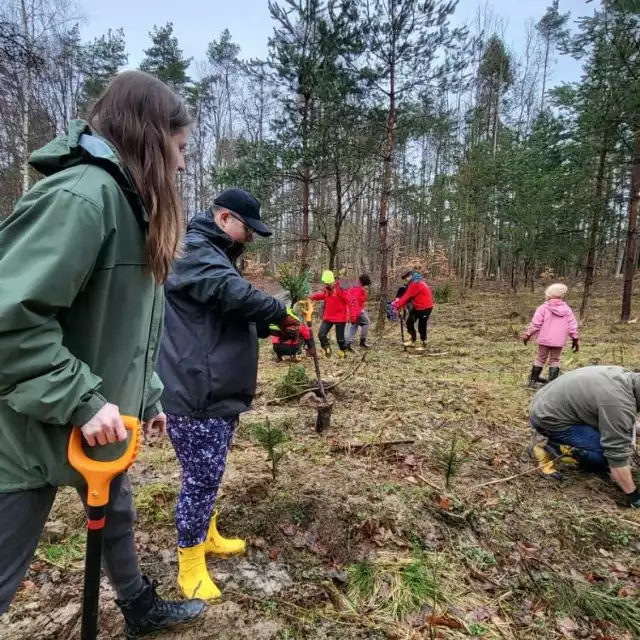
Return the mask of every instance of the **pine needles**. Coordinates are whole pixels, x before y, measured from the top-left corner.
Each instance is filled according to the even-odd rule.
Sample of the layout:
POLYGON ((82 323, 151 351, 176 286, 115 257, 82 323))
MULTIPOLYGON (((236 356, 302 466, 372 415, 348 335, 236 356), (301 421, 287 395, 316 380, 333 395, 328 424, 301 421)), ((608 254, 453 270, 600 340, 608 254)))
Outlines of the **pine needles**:
POLYGON ((373 561, 367 559, 357 563, 348 568, 349 583, 347 596, 354 609, 363 613, 374 612, 376 618, 401 621, 411 614, 421 610, 427 604, 434 608, 442 599, 436 563, 425 554, 416 551, 412 558, 401 559, 382 556, 373 561))
POLYGON ((458 434, 454 434, 450 442, 442 445, 436 452, 436 457, 441 467, 445 480, 445 485, 448 490, 453 480, 458 473, 465 462, 469 459, 468 450, 468 444, 459 438, 458 434))
POLYGON ((640 637, 640 604, 636 598, 623 598, 614 593, 608 592, 587 583, 556 576, 551 586, 552 596, 559 609, 570 612, 582 612, 593 618, 607 621, 633 632, 634 637, 640 637))
POLYGON ((264 448, 267 453, 267 460, 269 463, 272 479, 276 480, 280 463, 285 453, 281 446, 287 439, 285 432, 281 429, 272 425, 268 419, 263 423, 256 423, 253 427, 253 438, 256 443, 264 448))
POLYGON ((304 269, 300 270, 291 263, 283 263, 278 267, 276 276, 278 283, 289 293, 290 303, 292 306, 300 300, 308 298, 311 288, 310 289, 311 274, 308 269, 304 269))
POLYGON ((275 389, 275 393, 278 398, 283 398, 294 395, 307 388, 311 388, 313 383, 307 374, 306 369, 300 365, 292 365, 275 389))

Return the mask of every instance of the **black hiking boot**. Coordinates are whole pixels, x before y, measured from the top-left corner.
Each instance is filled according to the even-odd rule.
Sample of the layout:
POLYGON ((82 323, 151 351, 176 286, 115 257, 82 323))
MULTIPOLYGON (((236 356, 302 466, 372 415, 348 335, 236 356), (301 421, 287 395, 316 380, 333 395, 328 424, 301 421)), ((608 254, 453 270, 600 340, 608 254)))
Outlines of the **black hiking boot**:
POLYGON ((170 629, 198 618, 204 612, 205 604, 202 600, 196 599, 177 601, 166 601, 159 597, 156 591, 157 583, 143 576, 143 587, 138 594, 129 600, 125 601, 116 600, 116 603, 123 613, 125 620, 125 632, 128 640, 136 640, 162 630, 170 629))
POLYGON ((548 382, 552 382, 554 380, 558 377, 560 373, 560 369, 557 367, 550 367, 549 370, 548 382))
POLYGON ((537 366, 533 366, 531 370, 530 377, 528 385, 529 388, 533 389, 537 388, 537 384, 541 382, 540 378, 540 374, 542 373, 542 367, 537 366))
POLYGON ((358 345, 362 348, 367 349, 371 348, 371 345, 366 342, 366 339, 361 339, 360 341, 360 345, 358 345))

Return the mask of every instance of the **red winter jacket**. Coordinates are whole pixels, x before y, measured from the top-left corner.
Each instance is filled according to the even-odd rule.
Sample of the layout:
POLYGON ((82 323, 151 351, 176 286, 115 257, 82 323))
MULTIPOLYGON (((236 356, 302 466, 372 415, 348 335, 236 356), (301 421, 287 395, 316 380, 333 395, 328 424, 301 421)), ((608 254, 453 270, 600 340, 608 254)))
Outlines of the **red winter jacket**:
POLYGON ((324 301, 324 305, 323 320, 332 323, 346 323, 348 319, 348 312, 349 300, 346 294, 341 287, 339 281, 336 281, 330 289, 324 288, 320 291, 310 296, 310 299, 314 301, 324 301))
POLYGON ((351 318, 355 322, 364 309, 368 298, 367 290, 359 283, 348 290, 349 303, 351 318))
POLYGON ((311 334, 307 325, 304 322, 300 324, 299 335, 295 338, 288 338, 287 340, 282 332, 272 332, 271 339, 272 344, 283 344, 293 346, 300 344, 300 338, 307 343, 311 338, 311 334))
POLYGON ((405 293, 395 306, 398 310, 411 301, 415 310, 418 311, 422 311, 433 308, 434 305, 431 291, 428 285, 424 281, 420 280, 421 281, 412 281, 408 286, 405 293))

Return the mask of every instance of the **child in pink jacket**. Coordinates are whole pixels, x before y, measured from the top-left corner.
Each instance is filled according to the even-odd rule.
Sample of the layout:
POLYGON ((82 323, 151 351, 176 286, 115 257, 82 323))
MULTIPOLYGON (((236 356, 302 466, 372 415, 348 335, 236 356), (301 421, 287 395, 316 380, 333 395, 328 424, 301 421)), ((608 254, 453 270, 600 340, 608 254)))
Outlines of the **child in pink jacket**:
POLYGON ((538 349, 536 358, 530 374, 529 387, 534 389, 539 382, 547 382, 539 377, 547 361, 549 361, 549 373, 548 382, 552 381, 558 377, 562 351, 569 335, 572 339, 572 348, 574 352, 579 352, 579 338, 577 321, 572 310, 564 300, 568 290, 566 285, 559 283, 550 285, 545 292, 546 302, 538 307, 527 330, 522 335, 523 341, 526 345, 533 334, 537 334, 537 341, 538 349))

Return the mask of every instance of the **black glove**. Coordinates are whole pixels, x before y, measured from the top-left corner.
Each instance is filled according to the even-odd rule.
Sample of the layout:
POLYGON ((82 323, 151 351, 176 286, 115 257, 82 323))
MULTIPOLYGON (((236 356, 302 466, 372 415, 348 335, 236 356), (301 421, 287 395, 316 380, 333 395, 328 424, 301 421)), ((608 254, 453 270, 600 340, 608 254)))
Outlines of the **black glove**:
POLYGON ((530 340, 530 336, 528 335, 524 335, 522 339, 524 344, 527 345, 528 341, 530 340))
POLYGON ((629 502, 629 506, 633 508, 640 509, 640 491, 636 488, 633 492, 626 494, 627 498, 629 502))
POLYGON ((579 352, 579 339, 577 338, 573 338, 572 341, 572 350, 577 353, 579 352))

